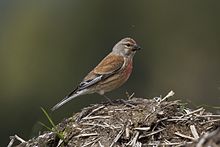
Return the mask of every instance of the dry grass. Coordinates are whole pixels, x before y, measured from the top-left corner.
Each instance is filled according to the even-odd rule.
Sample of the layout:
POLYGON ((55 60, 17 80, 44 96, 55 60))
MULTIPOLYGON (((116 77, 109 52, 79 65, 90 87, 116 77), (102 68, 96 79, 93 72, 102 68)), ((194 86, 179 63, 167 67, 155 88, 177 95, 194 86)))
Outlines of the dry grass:
POLYGON ((204 146, 212 139, 211 143, 217 146, 220 146, 220 134, 218 128, 220 124, 220 115, 216 115, 206 112, 204 108, 199 108, 195 110, 189 109, 178 100, 174 101, 167 101, 167 98, 173 95, 175 93, 170 92, 166 97, 162 98, 147 99, 139 98, 133 98, 126 100, 119 100, 113 101, 114 104, 107 103, 97 104, 91 106, 83 109, 82 111, 63 121, 57 125, 57 129, 64 133, 65 142, 61 140, 52 132, 46 132, 38 137, 22 143, 19 146, 64 146, 85 147, 89 146, 96 147, 117 147, 132 146, 136 147, 147 146, 195 146, 196 143, 200 147, 204 146), (217 140, 212 138, 217 137, 217 140))

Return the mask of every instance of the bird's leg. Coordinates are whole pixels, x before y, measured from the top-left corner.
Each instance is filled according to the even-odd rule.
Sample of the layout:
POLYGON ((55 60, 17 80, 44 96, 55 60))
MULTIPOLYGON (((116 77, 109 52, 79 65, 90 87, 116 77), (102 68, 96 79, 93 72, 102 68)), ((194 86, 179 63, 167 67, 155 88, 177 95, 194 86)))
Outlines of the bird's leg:
POLYGON ((104 93, 103 96, 107 99, 109 103, 113 105, 114 104, 110 98, 108 98, 104 93))

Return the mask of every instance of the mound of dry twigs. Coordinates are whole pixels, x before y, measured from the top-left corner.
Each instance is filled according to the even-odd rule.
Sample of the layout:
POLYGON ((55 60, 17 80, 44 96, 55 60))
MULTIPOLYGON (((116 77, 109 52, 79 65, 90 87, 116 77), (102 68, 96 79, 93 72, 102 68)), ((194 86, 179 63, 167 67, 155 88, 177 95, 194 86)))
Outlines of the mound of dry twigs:
POLYGON ((216 115, 206 112, 204 108, 199 108, 195 110, 192 110, 188 108, 178 100, 172 101, 167 101, 167 98, 175 94, 171 91, 166 97, 162 98, 146 99, 133 97, 127 100, 117 100, 112 103, 105 103, 92 105, 89 107, 83 109, 82 111, 63 121, 57 125, 57 129, 64 134, 64 140, 60 139, 54 132, 45 132, 41 135, 28 141, 25 141, 17 146, 61 146, 84 147, 90 146, 95 147, 117 147, 132 146, 136 147, 147 146, 190 146, 196 146, 200 147, 210 145, 220 146, 220 130, 218 129, 220 125, 220 115, 216 115))

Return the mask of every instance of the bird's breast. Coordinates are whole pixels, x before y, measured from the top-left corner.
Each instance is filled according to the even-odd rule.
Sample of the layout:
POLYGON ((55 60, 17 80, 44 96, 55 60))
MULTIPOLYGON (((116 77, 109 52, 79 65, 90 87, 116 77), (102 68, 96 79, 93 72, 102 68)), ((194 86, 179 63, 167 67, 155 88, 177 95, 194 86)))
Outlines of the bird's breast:
POLYGON ((125 64, 125 68, 123 73, 125 78, 126 78, 126 81, 128 79, 132 71, 133 66, 132 63, 133 65, 132 60, 131 60, 129 61, 128 62, 126 66, 125 64))

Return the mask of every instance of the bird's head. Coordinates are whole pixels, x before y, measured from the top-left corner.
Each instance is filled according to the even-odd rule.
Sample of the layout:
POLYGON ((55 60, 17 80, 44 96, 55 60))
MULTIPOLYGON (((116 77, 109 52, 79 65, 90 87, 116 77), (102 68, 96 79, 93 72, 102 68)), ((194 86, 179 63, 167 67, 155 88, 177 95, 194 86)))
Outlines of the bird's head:
POLYGON ((141 49, 139 45, 137 45, 137 43, 131 38, 125 38, 121 40, 114 46, 112 51, 117 54, 128 57, 133 57, 136 52, 137 51, 141 49))

